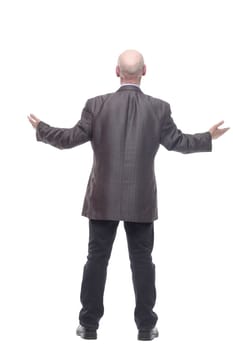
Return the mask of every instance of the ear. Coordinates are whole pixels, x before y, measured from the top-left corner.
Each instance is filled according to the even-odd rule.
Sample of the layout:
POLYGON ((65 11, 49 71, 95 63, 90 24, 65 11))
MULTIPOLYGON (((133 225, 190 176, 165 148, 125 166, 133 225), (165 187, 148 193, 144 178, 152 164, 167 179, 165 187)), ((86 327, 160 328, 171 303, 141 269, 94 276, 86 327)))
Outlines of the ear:
POLYGON ((146 74, 147 68, 145 64, 143 67, 143 71, 142 75, 145 76, 146 74))
POLYGON ((117 77, 120 77, 120 67, 118 65, 116 68, 116 73, 117 77))

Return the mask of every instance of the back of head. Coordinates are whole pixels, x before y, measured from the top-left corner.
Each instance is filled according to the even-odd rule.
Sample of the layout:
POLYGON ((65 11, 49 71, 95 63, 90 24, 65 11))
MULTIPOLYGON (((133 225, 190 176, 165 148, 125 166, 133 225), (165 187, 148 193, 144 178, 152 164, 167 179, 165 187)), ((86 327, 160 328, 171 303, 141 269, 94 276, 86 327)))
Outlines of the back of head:
POLYGON ((117 75, 120 76, 123 81, 131 81, 140 80, 141 76, 145 74, 145 67, 144 60, 142 54, 135 50, 126 50, 119 56, 117 70, 117 75))

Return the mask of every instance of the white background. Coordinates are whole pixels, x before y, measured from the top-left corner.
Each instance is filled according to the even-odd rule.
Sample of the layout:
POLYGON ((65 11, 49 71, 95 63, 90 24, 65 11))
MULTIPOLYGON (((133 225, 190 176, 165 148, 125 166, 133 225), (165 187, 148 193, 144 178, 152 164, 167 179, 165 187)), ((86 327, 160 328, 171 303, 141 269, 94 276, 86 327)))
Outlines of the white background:
POLYGON ((0 187, 1 214, 0 227, 0 267, 1 271, 0 308, 0 343, 2 349, 83 349, 126 346, 165 349, 232 349, 232 320, 233 306, 232 267, 233 263, 232 250, 232 131, 213 143, 213 152, 186 156, 160 149, 155 164, 159 193, 159 219, 155 224, 155 247, 153 255, 156 264, 158 297, 156 310, 159 315, 160 338, 153 342, 141 343, 136 340, 137 332, 133 319, 134 299, 124 229, 120 223, 109 267, 105 298, 105 315, 100 324, 99 339, 95 342, 86 342, 76 337, 75 330, 78 324, 79 296, 83 266, 86 260, 88 236, 88 220, 80 215, 92 160, 91 143, 69 150, 62 151, 36 141, 34 132, 26 117, 31 112, 52 126, 71 127, 79 120, 83 106, 89 97, 117 90, 120 84, 114 74, 118 54, 129 47, 143 52, 149 71, 142 83, 142 91, 170 102, 176 124, 186 133, 204 132, 223 118, 228 126, 232 126, 233 56, 232 49, 233 17, 231 1, 148 0, 75 0, 54 1, 46 0, 0 0, 0 127, 1 176, 0 187))

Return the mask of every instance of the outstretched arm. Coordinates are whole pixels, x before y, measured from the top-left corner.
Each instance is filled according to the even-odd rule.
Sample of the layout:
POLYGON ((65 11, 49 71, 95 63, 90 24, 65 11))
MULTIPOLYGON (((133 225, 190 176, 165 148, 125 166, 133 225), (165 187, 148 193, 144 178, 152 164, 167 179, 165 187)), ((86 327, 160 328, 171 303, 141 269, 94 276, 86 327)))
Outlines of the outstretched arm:
POLYGON ((190 134, 186 134, 179 130, 176 125, 171 116, 170 106, 167 104, 165 112, 161 129, 161 135, 160 142, 163 146, 169 150, 177 151, 183 153, 207 152, 212 150, 212 140, 216 139, 225 133, 229 128, 224 128, 220 129, 219 126, 223 124, 223 121, 215 125, 206 132, 202 133, 190 134))
POLYGON ((37 140, 51 145, 60 149, 71 148, 84 143, 92 139, 92 115, 86 107, 83 110, 81 119, 78 122, 73 128, 59 128, 53 127, 43 122, 34 115, 32 114, 28 115, 28 119, 31 124, 36 130, 36 134, 37 140))

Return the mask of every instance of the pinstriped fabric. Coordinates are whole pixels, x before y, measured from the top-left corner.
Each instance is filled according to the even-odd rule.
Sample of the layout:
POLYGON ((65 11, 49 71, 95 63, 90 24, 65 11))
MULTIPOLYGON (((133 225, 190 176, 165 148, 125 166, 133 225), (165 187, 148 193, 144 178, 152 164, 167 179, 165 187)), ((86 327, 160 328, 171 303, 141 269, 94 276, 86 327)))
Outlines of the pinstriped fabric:
POLYGON ((82 215, 91 219, 108 220, 120 220, 136 222, 151 222, 157 219, 157 193, 154 169, 154 159, 161 143, 167 149, 183 153, 206 152, 211 150, 211 134, 207 132, 191 135, 182 133, 177 127, 172 118, 169 104, 163 101, 144 94, 137 86, 124 86, 114 93, 98 96, 87 101, 80 120, 73 128, 68 129, 54 128, 40 121, 37 131, 37 140, 48 143, 61 149, 74 147, 90 140, 93 151, 93 165, 88 182, 82 211, 82 215))

